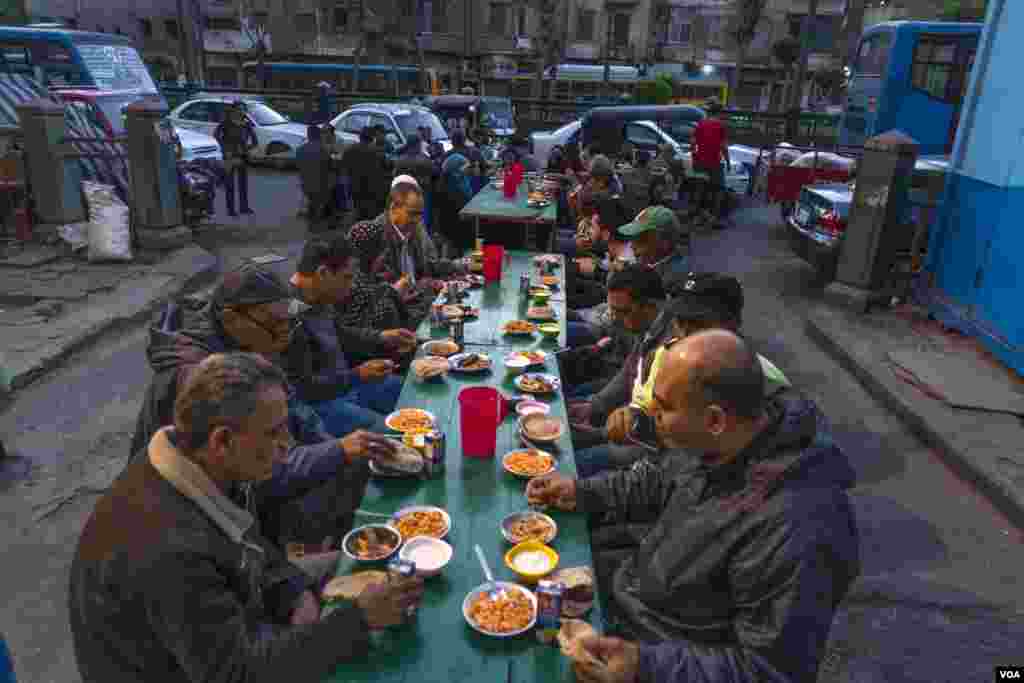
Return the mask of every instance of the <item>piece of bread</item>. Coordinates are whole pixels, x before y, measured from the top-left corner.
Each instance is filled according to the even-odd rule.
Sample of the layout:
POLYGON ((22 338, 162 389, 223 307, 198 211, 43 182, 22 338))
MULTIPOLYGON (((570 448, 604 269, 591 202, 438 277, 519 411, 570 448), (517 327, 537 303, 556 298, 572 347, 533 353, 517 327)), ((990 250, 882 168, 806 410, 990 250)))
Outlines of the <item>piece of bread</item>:
POLYGON ((388 582, 388 573, 381 571, 371 570, 334 578, 326 585, 323 591, 323 597, 325 601, 338 600, 338 599, 353 600, 361 594, 367 586, 388 582))
POLYGON ((588 623, 577 619, 563 619, 561 627, 557 637, 562 654, 574 661, 603 667, 603 663, 581 647, 580 643, 583 638, 598 635, 597 631, 588 623))
POLYGON ((420 472, 423 468, 424 464, 422 455, 418 451, 395 440, 390 440, 396 447, 395 452, 389 455, 376 457, 376 462, 385 467, 403 472, 415 473, 420 472))

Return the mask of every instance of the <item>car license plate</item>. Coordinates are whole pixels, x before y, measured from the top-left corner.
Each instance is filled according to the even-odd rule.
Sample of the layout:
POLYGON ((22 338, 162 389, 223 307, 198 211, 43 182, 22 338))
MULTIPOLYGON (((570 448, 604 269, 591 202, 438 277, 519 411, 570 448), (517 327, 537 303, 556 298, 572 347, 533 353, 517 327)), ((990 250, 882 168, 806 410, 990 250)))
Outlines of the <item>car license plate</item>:
POLYGON ((796 220, 797 223, 802 226, 806 226, 810 218, 810 211, 805 207, 799 207, 797 211, 796 220))

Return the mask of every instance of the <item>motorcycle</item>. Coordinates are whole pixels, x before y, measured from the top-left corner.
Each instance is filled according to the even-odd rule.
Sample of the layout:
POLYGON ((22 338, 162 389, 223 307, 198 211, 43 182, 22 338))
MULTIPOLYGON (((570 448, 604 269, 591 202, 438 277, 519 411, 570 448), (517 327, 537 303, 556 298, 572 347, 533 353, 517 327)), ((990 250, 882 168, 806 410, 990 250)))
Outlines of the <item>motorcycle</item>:
POLYGON ((216 188, 219 183, 218 173, 207 160, 178 161, 178 176, 179 188, 185 222, 190 226, 194 226, 211 217, 215 211, 216 188))

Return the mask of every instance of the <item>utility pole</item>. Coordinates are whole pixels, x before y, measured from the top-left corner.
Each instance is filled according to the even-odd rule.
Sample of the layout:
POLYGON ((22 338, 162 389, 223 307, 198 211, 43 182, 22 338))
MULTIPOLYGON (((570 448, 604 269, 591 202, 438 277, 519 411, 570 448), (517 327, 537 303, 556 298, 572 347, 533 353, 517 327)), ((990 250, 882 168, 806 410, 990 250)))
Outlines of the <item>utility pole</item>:
POLYGON ((185 0, 177 0, 176 4, 177 16, 177 22, 179 27, 178 36, 179 48, 183 58, 186 78, 191 83, 195 82, 194 56, 192 52, 191 45, 192 41, 189 37, 191 30, 191 25, 187 18, 189 14, 186 10, 185 5, 185 0))
POLYGON ((804 18, 801 30, 801 51, 793 91, 792 109, 799 111, 802 107, 803 85, 807 75, 808 63, 814 37, 814 31, 818 9, 819 0, 809 0, 808 13, 804 18))

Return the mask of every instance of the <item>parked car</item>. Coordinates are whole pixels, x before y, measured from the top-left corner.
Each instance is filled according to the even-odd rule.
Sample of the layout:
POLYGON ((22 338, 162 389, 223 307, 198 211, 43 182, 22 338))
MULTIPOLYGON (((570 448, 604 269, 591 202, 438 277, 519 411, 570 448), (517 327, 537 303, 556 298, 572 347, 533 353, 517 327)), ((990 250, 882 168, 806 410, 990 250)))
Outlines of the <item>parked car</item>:
POLYGON ((361 103, 348 109, 331 120, 336 129, 336 136, 342 147, 358 143, 360 132, 367 126, 383 126, 389 143, 390 152, 397 150, 406 144, 410 135, 417 134, 420 127, 426 126, 430 129, 432 142, 438 142, 447 153, 452 147, 449 137, 437 115, 425 107, 409 104, 379 103, 361 103))
MULTIPOLYGON (((791 248, 795 254, 815 268, 823 281, 828 282, 835 278, 840 249, 847 226, 855 192, 855 183, 821 183, 803 187, 795 207, 786 220, 791 248)), ((949 158, 940 156, 925 156, 917 160, 911 183, 912 189, 921 187, 936 174, 945 174, 949 166, 949 158)), ((903 224, 916 224, 916 217, 909 213, 914 209, 909 205, 903 224)))
MULTIPOLYGON (((253 161, 264 161, 283 168, 294 163, 296 150, 306 142, 306 125, 293 122, 289 119, 257 99, 242 98, 248 118, 254 127, 258 143, 250 154, 253 161)), ((228 107, 239 98, 211 97, 192 99, 178 106, 170 113, 169 118, 176 127, 212 136, 225 117, 228 107)))
MULTIPOLYGON (((63 100, 68 106, 77 111, 89 120, 99 124, 112 138, 126 135, 124 111, 127 106, 141 99, 139 95, 91 90, 58 90, 54 93, 63 100)), ((209 159, 223 160, 222 150, 218 142, 212 136, 175 126, 175 131, 183 147, 183 160, 209 159)))
MULTIPOLYGON (((546 167, 554 148, 563 148, 572 143, 580 142, 581 119, 567 124, 553 131, 541 131, 532 133, 530 137, 532 155, 542 167, 546 167)), ((670 145, 675 149, 678 156, 683 157, 687 148, 680 144, 651 121, 635 121, 625 124, 625 141, 631 143, 636 149, 656 153, 659 147, 666 144, 670 145)))

